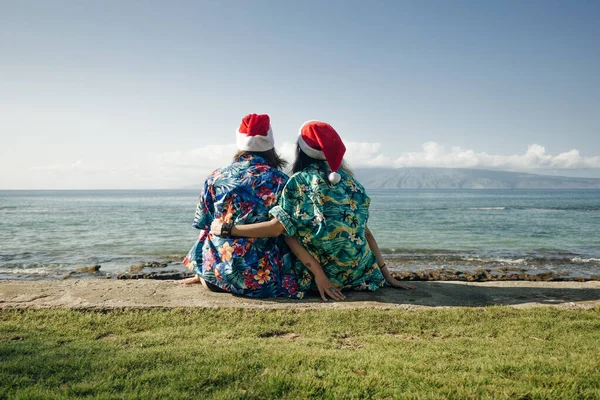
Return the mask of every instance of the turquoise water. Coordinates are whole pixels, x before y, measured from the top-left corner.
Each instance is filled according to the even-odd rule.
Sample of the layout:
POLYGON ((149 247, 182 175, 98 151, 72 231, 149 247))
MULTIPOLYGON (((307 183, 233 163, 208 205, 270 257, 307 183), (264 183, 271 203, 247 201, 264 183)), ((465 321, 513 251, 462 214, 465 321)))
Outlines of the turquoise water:
MULTIPOLYGON (((426 190, 373 190, 368 192, 372 199, 370 225, 380 246, 398 268, 472 267, 479 266, 498 268, 512 265, 534 269, 566 270, 584 275, 600 271, 600 191, 488 190, 484 191, 426 190)), ((198 194, 195 190, 174 191, 0 191, 0 279, 57 277, 84 265, 100 264, 105 272, 123 272, 131 265, 149 261, 180 260, 196 240, 197 232, 191 226, 198 194)), ((183 268, 180 264, 172 263, 174 268, 183 268)))

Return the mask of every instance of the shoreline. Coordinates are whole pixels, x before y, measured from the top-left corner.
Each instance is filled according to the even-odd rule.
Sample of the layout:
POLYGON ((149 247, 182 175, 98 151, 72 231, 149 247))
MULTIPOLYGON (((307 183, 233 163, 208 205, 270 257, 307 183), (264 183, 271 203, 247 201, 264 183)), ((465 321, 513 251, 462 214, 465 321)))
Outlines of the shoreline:
MULTIPOLYGON (((526 268, 510 266, 491 268, 480 265, 469 268, 438 267, 428 268, 408 268, 391 265, 390 269, 394 277, 401 281, 450 281, 473 282, 522 281, 545 282, 579 282, 600 281, 600 272, 592 271, 587 273, 580 271, 558 271, 547 268, 526 268)), ((152 261, 130 266, 126 272, 107 272, 102 270, 102 266, 98 264, 77 268, 61 274, 51 275, 26 275, 4 276, 0 277, 0 281, 47 281, 85 279, 139 280, 143 279, 158 280, 179 280, 192 277, 193 273, 180 263, 152 261)))
POLYGON ((505 306, 517 308, 548 307, 571 309, 587 309, 600 306, 600 282, 531 282, 527 281, 471 282, 444 281, 430 282, 415 282, 416 291, 407 291, 385 287, 373 292, 346 291, 346 301, 336 302, 332 301, 324 302, 314 295, 298 300, 279 298, 255 299, 223 293, 215 293, 205 290, 199 285, 181 285, 172 280, 159 280, 71 279, 73 280, 35 281, 12 280, 0 281, 0 309, 31 309, 54 308, 83 309, 115 309, 130 308, 141 309, 164 308, 225 308, 306 310, 371 308, 376 309, 393 309, 416 310, 434 308, 505 306))
POLYGON ((493 282, 516 281, 547 282, 581 282, 600 281, 600 274, 589 274, 585 276, 567 272, 557 272, 547 269, 536 269, 536 270, 513 267, 504 267, 499 269, 483 268, 478 268, 474 270, 461 270, 450 268, 446 268, 412 271, 392 271, 392 275, 397 279, 401 281, 450 281, 473 282, 493 282))

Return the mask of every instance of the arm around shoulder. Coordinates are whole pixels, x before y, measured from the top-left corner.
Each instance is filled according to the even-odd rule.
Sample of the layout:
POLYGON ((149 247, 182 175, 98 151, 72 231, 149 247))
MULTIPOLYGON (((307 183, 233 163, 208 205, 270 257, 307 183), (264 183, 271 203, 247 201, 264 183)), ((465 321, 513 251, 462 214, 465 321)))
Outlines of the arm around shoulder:
MULTIPOLYGON (((274 218, 268 221, 258 223, 243 225, 235 225, 231 226, 230 235, 240 237, 253 237, 257 238, 264 237, 275 237, 279 236, 284 232, 284 228, 277 218, 274 218)), ((218 236, 222 236, 224 224, 222 220, 216 219, 211 223, 211 234, 218 236)))
POLYGON ((284 228, 277 218, 274 218, 268 221, 253 224, 243 225, 234 225, 231 232, 232 236, 249 237, 275 237, 279 236, 284 233, 284 228))

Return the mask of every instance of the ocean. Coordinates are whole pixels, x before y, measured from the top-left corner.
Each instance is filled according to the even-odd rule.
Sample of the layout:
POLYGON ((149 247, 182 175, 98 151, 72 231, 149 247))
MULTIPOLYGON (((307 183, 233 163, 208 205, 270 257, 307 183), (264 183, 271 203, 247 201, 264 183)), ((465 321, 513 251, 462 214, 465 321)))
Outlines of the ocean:
MULTIPOLYGON (((412 270, 446 268, 462 269, 520 267, 528 270, 566 272, 584 277, 600 273, 600 190, 370 190, 371 203, 369 225, 393 270, 412 270)), ((131 265, 152 261, 169 262, 169 269, 186 270, 180 262, 197 238, 197 231, 191 227, 198 195, 198 190, 141 191, 0 191, 0 279, 54 279, 62 277, 79 267, 100 263, 102 271, 113 274, 127 271, 131 265)))

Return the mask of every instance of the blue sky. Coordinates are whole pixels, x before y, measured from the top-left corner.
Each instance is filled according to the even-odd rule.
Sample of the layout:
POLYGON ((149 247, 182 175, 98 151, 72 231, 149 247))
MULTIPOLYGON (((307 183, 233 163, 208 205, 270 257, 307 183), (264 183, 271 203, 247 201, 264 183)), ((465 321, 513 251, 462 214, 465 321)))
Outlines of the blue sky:
POLYGON ((300 125, 309 118, 330 121, 348 144, 348 161, 354 166, 428 166, 492 168, 600 178, 600 5, 597 1, 425 1, 321 2, 261 1, 251 2, 18 1, 0 1, 0 189, 172 188, 199 184, 210 170, 226 163, 234 152, 235 131, 245 113, 270 113, 277 146, 289 157, 300 125))

